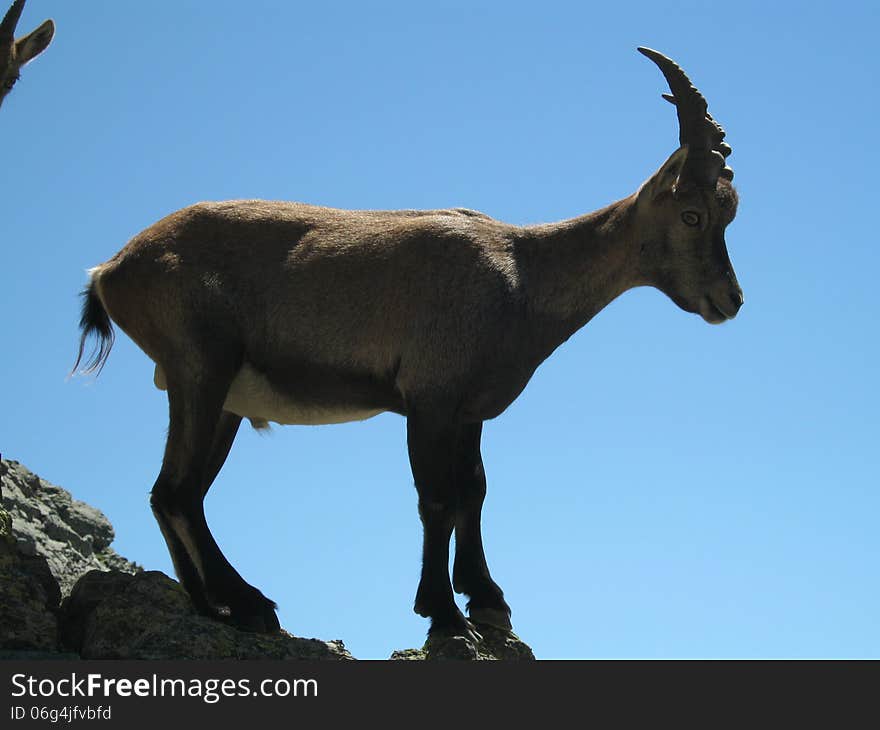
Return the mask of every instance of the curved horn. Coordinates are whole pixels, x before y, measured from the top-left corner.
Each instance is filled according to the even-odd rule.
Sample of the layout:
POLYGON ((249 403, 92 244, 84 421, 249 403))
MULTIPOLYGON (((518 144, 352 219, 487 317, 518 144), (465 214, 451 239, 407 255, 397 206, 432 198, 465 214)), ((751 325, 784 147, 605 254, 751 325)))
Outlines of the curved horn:
POLYGON ((7 12, 0 24, 0 42, 9 42, 13 40, 15 28, 23 10, 25 4, 25 0, 15 0, 7 12))
POLYGON ((680 144, 688 145, 689 153, 682 174, 685 178, 701 186, 714 187, 719 176, 729 180, 733 178, 733 170, 726 165, 726 158, 733 149, 723 141, 725 133, 720 124, 708 113, 706 100, 680 67, 671 59, 652 49, 639 46, 638 51, 656 63, 667 80, 672 94, 663 94, 663 98, 676 106, 680 131, 680 144))

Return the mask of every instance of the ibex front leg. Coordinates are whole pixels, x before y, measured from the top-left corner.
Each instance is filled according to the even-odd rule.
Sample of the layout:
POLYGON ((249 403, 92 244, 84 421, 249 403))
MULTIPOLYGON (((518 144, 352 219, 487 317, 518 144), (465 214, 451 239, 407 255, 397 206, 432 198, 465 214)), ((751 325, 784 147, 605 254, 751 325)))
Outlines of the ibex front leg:
POLYGON ((170 417, 168 437, 162 469, 151 494, 151 506, 165 538, 178 576, 200 612, 228 621, 243 629, 257 631, 273 631, 279 628, 273 603, 258 590, 246 583, 226 559, 210 532, 205 518, 203 500, 230 447, 239 423, 238 417, 222 413, 222 405, 232 377, 222 377, 217 374, 188 377, 183 373, 166 370, 170 417))
POLYGON ((423 527, 423 551, 421 576, 414 607, 415 612, 432 620, 428 636, 451 635, 464 636, 475 642, 480 638, 473 626, 464 616, 455 603, 449 575, 449 544, 454 527, 457 503, 457 491, 455 479, 455 456, 458 428, 452 419, 439 418, 435 412, 409 413, 407 421, 408 448, 411 466, 419 498, 419 512, 423 527))
POLYGON ((453 573, 453 584, 455 591, 469 596, 468 613, 471 620, 505 630, 511 630, 510 609, 504 599, 502 590, 491 577, 484 553, 481 535, 481 511, 486 492, 486 478, 481 457, 480 446, 482 423, 462 425, 459 432, 455 464, 458 498, 455 519, 455 555, 453 573))

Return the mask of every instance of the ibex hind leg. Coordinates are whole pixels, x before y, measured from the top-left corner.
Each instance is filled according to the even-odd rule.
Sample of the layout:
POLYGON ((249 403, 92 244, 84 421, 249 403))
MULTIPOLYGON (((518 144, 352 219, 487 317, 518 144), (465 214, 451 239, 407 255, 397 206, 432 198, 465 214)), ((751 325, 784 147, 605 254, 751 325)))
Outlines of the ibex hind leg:
POLYGON ((190 379, 179 373, 167 373, 170 419, 167 443, 162 469, 151 494, 151 504, 171 554, 178 577, 200 612, 228 622, 242 629, 263 632, 275 631, 280 627, 274 611, 275 604, 254 587, 245 582, 224 556, 209 530, 204 514, 203 499, 230 448, 240 421, 239 417, 222 412, 222 405, 233 374, 218 375, 215 368, 210 375, 190 379))
MULTIPOLYGON (((232 623, 243 629, 258 631, 277 631, 280 627, 275 611, 277 605, 255 588, 246 583, 228 562, 214 541, 205 520, 201 502, 198 514, 201 526, 222 562, 219 581, 213 581, 209 573, 208 577, 207 590, 209 597, 218 596, 212 600, 215 606, 221 606, 221 617, 228 617, 232 623), (232 578, 231 589, 222 587, 229 584, 230 574, 232 578)), ((243 418, 235 414, 224 411, 220 416, 208 457, 206 471, 202 485, 202 494, 204 498, 225 461, 243 418)))
POLYGON ((203 480, 202 496, 206 495, 226 460, 242 421, 242 417, 224 410, 218 421, 207 462, 206 470, 203 480))

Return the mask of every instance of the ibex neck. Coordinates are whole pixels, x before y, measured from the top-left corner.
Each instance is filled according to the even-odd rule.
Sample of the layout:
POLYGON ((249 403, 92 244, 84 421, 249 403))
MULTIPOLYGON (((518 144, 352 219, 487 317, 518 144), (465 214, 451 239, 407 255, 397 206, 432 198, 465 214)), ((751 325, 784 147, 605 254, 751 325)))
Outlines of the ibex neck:
POLYGON ((630 197, 587 215, 557 223, 522 228, 517 245, 517 258, 524 280, 529 307, 536 314, 559 321, 571 333, 586 323, 617 296, 640 283, 637 278, 638 245, 634 233, 635 197, 630 197))

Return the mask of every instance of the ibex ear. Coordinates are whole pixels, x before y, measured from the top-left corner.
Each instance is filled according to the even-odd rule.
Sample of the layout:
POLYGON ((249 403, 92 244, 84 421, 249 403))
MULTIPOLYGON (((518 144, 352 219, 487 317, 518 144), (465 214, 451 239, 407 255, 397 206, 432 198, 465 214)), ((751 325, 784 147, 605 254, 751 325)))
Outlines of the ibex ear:
POLYGON ((675 187, 682 169, 686 161, 688 153, 688 145, 683 145, 674 152, 654 175, 644 183, 639 191, 639 197, 651 201, 656 200, 661 194, 674 192, 675 187))
POLYGON ((50 43, 54 35, 55 29, 54 22, 50 19, 45 21, 36 29, 27 35, 21 38, 16 41, 16 62, 23 65, 31 60, 44 51, 50 43))

